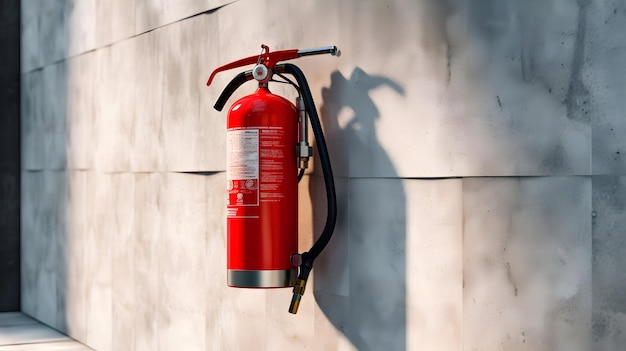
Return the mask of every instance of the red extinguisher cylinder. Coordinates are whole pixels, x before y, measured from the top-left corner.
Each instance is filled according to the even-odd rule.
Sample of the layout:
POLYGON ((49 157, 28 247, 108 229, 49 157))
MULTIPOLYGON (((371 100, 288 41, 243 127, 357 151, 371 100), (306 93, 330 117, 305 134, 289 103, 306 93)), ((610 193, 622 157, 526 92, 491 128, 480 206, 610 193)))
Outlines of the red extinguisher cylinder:
POLYGON ((235 102, 229 110, 227 121, 227 284, 234 287, 261 288, 286 287, 295 285, 297 270, 291 263, 291 256, 298 251, 297 221, 298 214, 297 199, 297 164, 296 149, 298 133, 298 114, 295 106, 285 98, 272 94, 264 87, 260 87, 255 93, 242 98, 235 102))

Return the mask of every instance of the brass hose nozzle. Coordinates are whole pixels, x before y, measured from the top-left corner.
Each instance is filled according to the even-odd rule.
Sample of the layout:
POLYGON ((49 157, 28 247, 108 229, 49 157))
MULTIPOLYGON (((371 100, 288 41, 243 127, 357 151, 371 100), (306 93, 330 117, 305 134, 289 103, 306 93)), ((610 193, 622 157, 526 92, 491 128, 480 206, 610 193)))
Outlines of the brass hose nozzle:
POLYGON ((293 294, 291 302, 289 309, 289 313, 294 314, 296 314, 298 310, 301 299, 305 291, 306 285, 306 280, 301 279, 297 279, 296 283, 293 289, 293 294))

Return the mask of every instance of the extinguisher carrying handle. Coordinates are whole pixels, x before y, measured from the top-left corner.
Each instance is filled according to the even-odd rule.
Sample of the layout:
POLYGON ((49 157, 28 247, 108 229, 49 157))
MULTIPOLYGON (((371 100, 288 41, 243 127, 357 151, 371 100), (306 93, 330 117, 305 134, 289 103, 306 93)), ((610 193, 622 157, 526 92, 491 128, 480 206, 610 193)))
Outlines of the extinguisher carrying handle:
POLYGON ((214 108, 218 111, 222 111, 223 108, 228 100, 232 95, 240 86, 248 81, 253 79, 252 70, 242 72, 233 78, 224 89, 218 98, 215 104, 214 103, 214 108))

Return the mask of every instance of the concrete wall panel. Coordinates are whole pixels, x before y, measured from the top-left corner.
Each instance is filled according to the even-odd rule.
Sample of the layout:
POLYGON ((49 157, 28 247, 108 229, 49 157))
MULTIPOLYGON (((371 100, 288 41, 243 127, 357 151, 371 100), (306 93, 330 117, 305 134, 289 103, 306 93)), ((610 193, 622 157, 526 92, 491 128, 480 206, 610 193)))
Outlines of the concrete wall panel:
POLYGON ((403 182, 407 200, 406 254, 407 324, 406 328, 407 342, 407 349, 450 350, 460 350, 463 346, 463 316, 464 312, 463 293, 463 259, 465 253, 463 249, 463 202, 462 181, 458 179, 436 181, 407 180, 403 182))
POLYGON ((134 57, 136 48, 134 41, 124 41, 119 44, 97 50, 97 80, 99 87, 94 97, 96 105, 95 154, 94 169, 104 171, 123 171, 131 169, 131 163, 133 150, 132 146, 135 139, 134 125, 135 107, 135 94, 133 78, 136 74, 134 57))
POLYGON ((183 22, 175 23, 157 32, 163 44, 162 53, 164 67, 169 67, 164 71, 163 84, 162 127, 163 153, 167 170, 180 171, 219 171, 225 169, 225 116, 213 110, 212 105, 220 92, 219 87, 207 88, 206 82, 213 67, 217 65, 218 54, 216 33, 217 27, 213 17, 200 16, 183 22))
POLYGON ((134 117, 131 122, 134 139, 132 144, 131 169, 135 171, 147 171, 164 170, 165 151, 163 147, 165 129, 163 123, 164 74, 164 61, 162 53, 165 43, 162 31, 154 31, 133 39, 135 47, 134 64, 134 78, 127 82, 133 85, 134 93, 134 117))
POLYGON ((63 141, 66 145, 65 149, 67 153, 67 169, 89 170, 94 169, 95 162, 94 158, 96 145, 95 138, 97 134, 96 125, 97 94, 100 94, 100 82, 97 78, 97 52, 91 52, 68 60, 66 65, 67 77, 66 100, 72 102, 66 104, 66 136, 63 141))
POLYGON ((39 24, 38 28, 39 32, 39 42, 41 53, 42 65, 45 66, 55 63, 66 58, 69 47, 69 23, 68 19, 70 2, 65 0, 59 0, 55 1, 39 1, 37 5, 39 7, 39 24))
POLYGON ((134 268, 135 272, 134 283, 134 320, 132 324, 134 328, 134 340, 129 340, 126 344, 130 348, 136 350, 153 350, 158 348, 158 331, 157 327, 158 309, 158 291, 159 268, 158 245, 161 235, 161 222, 160 203, 161 189, 163 182, 163 175, 158 173, 150 173, 148 174, 136 174, 135 179, 134 216, 134 238, 135 242, 134 255, 134 268))
POLYGON ((618 348, 626 342, 624 331, 626 327, 624 294, 625 274, 623 269, 624 263, 623 251, 626 234, 624 226, 626 222, 625 207, 625 193, 626 179, 621 176, 594 176, 592 180, 593 192, 593 233, 592 238, 593 268, 593 348, 599 350, 609 350, 618 348))
POLYGON ((39 210, 38 199, 42 191, 42 175, 38 172, 33 172, 23 171, 21 175, 21 221, 20 225, 21 231, 21 305, 21 310, 28 315, 35 316, 37 306, 39 303, 36 295, 37 287, 37 278, 41 273, 39 270, 39 261, 43 257, 40 253, 41 240, 39 238, 41 231, 41 227, 36 219, 39 210))
POLYGON ((22 275, 22 292, 23 299, 22 311, 47 324, 62 327, 64 309, 66 304, 65 299, 65 288, 63 278, 65 277, 67 268, 64 261, 66 237, 67 189, 67 175, 65 171, 41 171, 39 172, 22 172, 22 201, 25 209, 21 216, 21 226, 25 228, 24 233, 21 259, 23 268, 22 275))
POLYGON ((622 32, 626 27, 626 6, 618 1, 594 1, 589 3, 587 12, 588 20, 585 37, 587 38, 584 56, 586 62, 584 80, 585 86, 588 91, 588 98, 584 100, 582 108, 589 112, 592 119, 593 144, 592 165, 594 174, 609 175, 626 175, 626 143, 623 136, 626 129, 626 125, 621 106, 622 96, 621 92, 626 88, 626 68, 623 64, 626 53, 624 49, 626 39, 620 35, 612 35, 622 32))
MULTIPOLYGON (((480 29, 481 21, 496 22, 486 16, 500 17, 500 12, 469 10, 482 7, 502 7, 487 2, 472 4, 461 2, 439 5, 428 2, 409 3, 397 1, 388 4, 370 3, 326 4, 316 6, 327 11, 293 11, 294 21, 302 24, 302 28, 327 26, 338 29, 335 33, 301 31, 281 19, 280 12, 260 10, 263 15, 243 15, 242 21, 219 21, 220 31, 226 39, 221 48, 229 54, 224 61, 252 54, 242 48, 257 46, 273 33, 276 48, 318 46, 332 42, 344 49, 342 59, 320 58, 300 60, 304 68, 314 67, 313 72, 332 71, 331 77, 310 78, 324 112, 327 129, 343 141, 334 154, 344 154, 349 165, 346 176, 390 176, 384 160, 389 157, 396 164, 399 176, 550 174, 589 174, 590 127, 588 119, 569 117, 573 110, 557 96, 552 96, 552 90, 569 90, 564 81, 570 76, 572 57, 576 55, 573 39, 563 34, 577 30, 577 6, 551 5, 546 8, 564 18, 548 30, 554 35, 544 41, 532 21, 534 8, 517 8, 511 2, 504 6, 504 15, 519 14, 524 22, 502 21, 502 32, 480 29), (529 76, 552 71, 562 63, 562 72, 549 77, 548 86, 529 76), (537 72, 522 72, 522 62, 533 56, 537 72), (229 40, 238 31, 249 32, 240 40, 229 40), (428 17, 424 22, 408 21, 407 16, 428 17), (381 55, 394 49, 402 50, 403 55, 381 55), (551 43, 564 42, 552 53, 551 43), (374 22, 387 24, 383 26, 370 26, 374 22), (530 32, 522 38, 518 32, 530 32), (528 137, 531 129, 536 138, 528 137), (265 28, 260 33, 252 28, 265 28), (319 97, 319 85, 324 89, 319 97)), ((245 13, 246 2, 238 2, 217 12, 220 17, 233 12, 245 13)))
POLYGON ((43 152, 44 160, 42 169, 51 170, 63 170, 67 168, 67 152, 66 148, 67 132, 67 126, 66 119, 67 111, 66 107, 67 95, 67 66, 65 61, 59 63, 47 66, 43 69, 42 76, 42 106, 41 110, 42 118, 42 126, 43 152))
POLYGON ((464 227, 464 305, 464 344, 469 349, 484 349, 503 348, 511 350, 587 350, 591 348, 591 190, 590 177, 498 179, 463 179, 464 227))
POLYGON ((168 173, 164 178, 163 191, 159 199, 162 216, 160 238, 156 255, 160 258, 158 269, 158 303, 160 307, 157 312, 158 344, 159 349, 206 350, 204 338, 207 300, 205 290, 207 277, 205 273, 207 265, 206 248, 206 183, 203 175, 168 173))
POLYGON ((92 188, 88 180, 91 176, 89 171, 68 171, 68 193, 67 236, 64 261, 67 268, 65 278, 65 299, 71 303, 65 303, 65 308, 63 328, 58 328, 63 332, 82 342, 87 342, 87 314, 89 309, 87 303, 88 273, 85 268, 87 259, 86 243, 88 235, 87 213, 90 212, 87 200, 92 188))
POLYGON ((69 40, 69 46, 67 52, 68 57, 70 57, 90 51, 96 48, 96 32, 99 23, 101 26, 103 22, 97 20, 97 5, 103 1, 93 0, 68 0, 68 27, 72 30, 72 34, 68 36, 69 40))
POLYGON ((20 2, 21 10, 20 8, 21 14, 20 22, 21 28, 21 47, 20 51, 21 61, 21 65, 20 69, 21 73, 25 73, 31 71, 33 68, 42 66, 41 57, 39 33, 39 12, 41 8, 38 1, 34 0, 25 0, 20 2))
POLYGON ((21 98, 21 145, 20 149, 21 157, 21 168, 25 170, 41 170, 44 166, 44 154, 43 99, 42 95, 43 87, 43 76, 42 71, 36 71, 22 76, 23 92, 21 98))
POLYGON ((141 34, 154 29, 160 27, 173 23, 204 12, 210 12, 234 1, 220 0, 185 0, 173 2, 162 0, 134 0, 135 4, 135 34, 141 34))
POLYGON ((133 36, 136 22, 135 13, 135 0, 96 0, 96 35, 95 39, 97 48, 104 47, 131 37, 133 36))

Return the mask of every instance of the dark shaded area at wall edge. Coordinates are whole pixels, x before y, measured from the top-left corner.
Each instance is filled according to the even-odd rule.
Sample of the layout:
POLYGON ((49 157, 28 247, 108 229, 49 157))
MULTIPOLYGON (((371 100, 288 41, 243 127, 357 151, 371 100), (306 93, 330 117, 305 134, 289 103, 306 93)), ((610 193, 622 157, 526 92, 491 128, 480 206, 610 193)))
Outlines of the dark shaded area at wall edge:
POLYGON ((0 312, 15 311, 20 311, 20 29, 20 0, 5 0, 0 3, 0 68, 0 283, 0 312))

